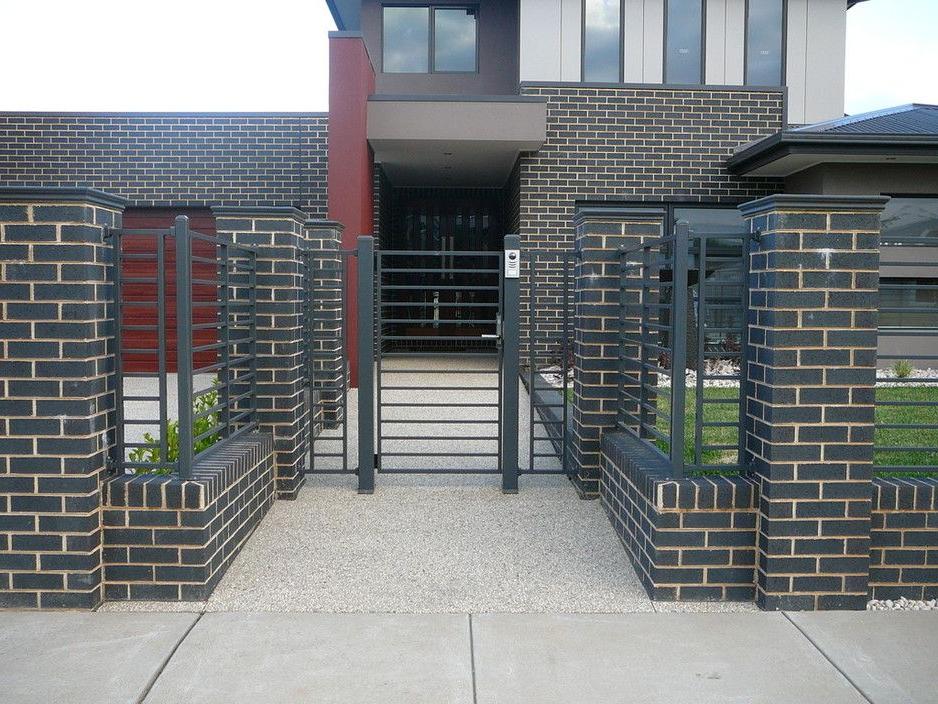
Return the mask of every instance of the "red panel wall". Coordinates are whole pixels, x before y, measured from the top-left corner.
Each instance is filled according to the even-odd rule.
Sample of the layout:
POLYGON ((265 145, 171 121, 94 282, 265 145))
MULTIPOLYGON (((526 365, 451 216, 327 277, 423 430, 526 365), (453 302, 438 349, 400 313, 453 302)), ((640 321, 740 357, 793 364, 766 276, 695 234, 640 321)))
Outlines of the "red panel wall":
MULTIPOLYGON (((157 372, 158 366, 156 330, 127 330, 128 325, 157 326, 157 306, 156 262, 149 258, 144 260, 123 260, 122 278, 148 278, 155 282, 129 282, 122 285, 122 298, 124 303, 122 351, 123 366, 126 371, 139 372, 157 372), (148 352, 127 351, 136 349, 148 352)), ((179 214, 189 216, 190 229, 209 235, 216 234, 215 221, 209 209, 140 209, 130 208, 124 211, 123 229, 162 229, 171 227, 179 214)), ((175 372, 177 354, 176 313, 175 242, 174 238, 164 238, 164 249, 166 279, 165 306, 166 346, 168 371, 175 372)), ((122 238, 122 253, 156 253, 156 237, 131 235, 122 238)), ((217 281, 218 272, 213 264, 193 262, 193 278, 217 281)), ((215 301, 218 294, 214 285, 193 284, 193 301, 215 301)), ((213 329, 195 330, 193 337, 194 347, 214 343, 217 339, 217 331, 213 329)), ((193 307, 193 322, 213 322, 218 315, 215 307, 193 307)), ((193 253, 198 256, 212 258, 216 256, 214 244, 199 240, 193 240, 193 253)), ((195 365, 196 369, 213 363, 217 357, 217 350, 196 352, 195 365)))
MULTIPOLYGON (((359 36, 330 36, 330 104, 328 142, 328 217, 345 225, 342 248, 355 249, 358 235, 373 233, 373 155, 367 141, 367 99, 375 90, 375 74, 363 41, 359 36)), ((348 285, 349 294, 347 315, 348 347, 352 386, 358 386, 357 352, 358 348, 357 329, 358 314, 357 285, 357 271, 354 261, 350 266, 348 285)))

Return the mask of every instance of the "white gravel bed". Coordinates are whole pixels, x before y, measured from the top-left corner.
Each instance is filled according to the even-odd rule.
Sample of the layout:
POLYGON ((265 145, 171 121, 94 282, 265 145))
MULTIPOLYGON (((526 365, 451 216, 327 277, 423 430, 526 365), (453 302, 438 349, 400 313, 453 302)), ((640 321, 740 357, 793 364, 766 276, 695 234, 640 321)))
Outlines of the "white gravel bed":
POLYGON ((872 611, 923 611, 938 610, 938 599, 934 599, 926 601, 916 600, 911 600, 904 597, 894 600, 870 600, 867 605, 867 610, 872 611))
POLYGON ((938 382, 932 381, 924 381, 918 382, 909 380, 922 379, 938 379, 938 369, 930 368, 913 369, 905 380, 892 382, 888 379, 897 379, 897 376, 892 368, 877 370, 877 378, 876 387, 881 388, 914 387, 931 387, 938 386, 938 382))

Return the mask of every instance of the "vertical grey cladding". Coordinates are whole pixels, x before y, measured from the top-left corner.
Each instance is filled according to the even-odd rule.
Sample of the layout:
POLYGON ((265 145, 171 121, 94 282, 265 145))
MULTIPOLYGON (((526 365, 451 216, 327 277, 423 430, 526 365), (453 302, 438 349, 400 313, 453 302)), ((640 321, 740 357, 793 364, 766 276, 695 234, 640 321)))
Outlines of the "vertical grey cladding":
POLYGON ((219 114, 0 113, 0 185, 95 187, 126 198, 136 207, 197 207, 207 205, 245 206, 273 205, 298 207, 314 217, 326 216, 327 148, 327 114, 319 113, 219 114))

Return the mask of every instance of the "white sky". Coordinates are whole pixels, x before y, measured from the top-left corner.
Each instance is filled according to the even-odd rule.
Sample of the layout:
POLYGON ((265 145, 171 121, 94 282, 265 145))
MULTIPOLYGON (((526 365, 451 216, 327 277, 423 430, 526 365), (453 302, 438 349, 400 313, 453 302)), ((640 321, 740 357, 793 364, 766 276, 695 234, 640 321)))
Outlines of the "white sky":
MULTIPOLYGON (((127 111, 321 111, 327 109, 328 58, 327 31, 335 29, 324 0, 163 0, 0 0, 0 110, 127 111)), ((909 102, 938 103, 938 0, 871 0, 850 10, 848 24, 846 108, 851 113, 909 102)))

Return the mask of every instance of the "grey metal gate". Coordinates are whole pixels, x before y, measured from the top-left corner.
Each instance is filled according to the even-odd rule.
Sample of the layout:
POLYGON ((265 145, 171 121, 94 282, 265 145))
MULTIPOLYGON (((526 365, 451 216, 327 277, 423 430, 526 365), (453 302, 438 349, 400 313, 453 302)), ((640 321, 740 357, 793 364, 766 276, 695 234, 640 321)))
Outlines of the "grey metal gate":
POLYGON ((518 460, 518 236, 505 236, 505 251, 437 251, 387 250, 374 253, 374 270, 369 272, 367 252, 359 248, 360 301, 373 281, 375 306, 372 312, 360 307, 359 322, 361 365, 359 399, 360 491, 367 491, 374 472, 389 474, 501 474, 503 492, 517 492, 518 460), (374 361, 374 377, 365 372, 372 357, 374 361), (371 337, 370 314, 375 314, 371 337), (373 457, 373 466, 367 466, 368 456, 373 457))
POLYGON ((303 469, 306 474, 332 474, 355 473, 349 462, 349 428, 348 405, 349 370, 346 315, 350 259, 356 255, 356 250, 310 250, 304 252, 302 260, 304 349, 304 394, 309 421, 309 444, 308 461, 303 469))

